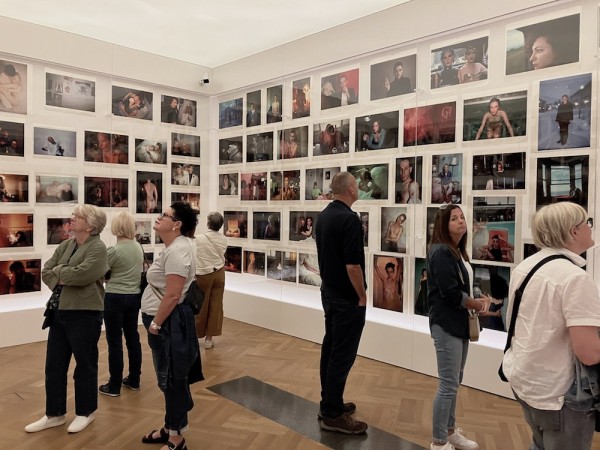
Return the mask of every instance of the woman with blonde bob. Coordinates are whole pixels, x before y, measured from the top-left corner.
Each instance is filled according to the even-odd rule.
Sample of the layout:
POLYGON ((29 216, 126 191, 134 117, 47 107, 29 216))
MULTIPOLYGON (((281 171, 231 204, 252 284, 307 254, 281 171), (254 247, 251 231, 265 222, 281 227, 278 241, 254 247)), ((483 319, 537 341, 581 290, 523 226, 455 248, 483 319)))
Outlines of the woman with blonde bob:
POLYGON ((532 431, 533 448, 552 450, 565 449, 582 450, 591 448, 595 422, 593 412, 584 408, 572 409, 565 400, 565 395, 574 382, 576 358, 587 365, 600 363, 600 296, 593 278, 584 268, 587 260, 580 255, 594 246, 592 231, 593 220, 587 217, 585 209, 575 203, 562 202, 545 206, 537 212, 532 221, 532 235, 539 252, 527 258, 513 270, 510 283, 508 317, 512 317, 516 291, 535 266, 547 257, 561 255, 560 259, 549 260, 533 274, 523 292, 514 327, 514 335, 504 356, 502 367, 513 391, 524 412, 524 416, 532 431))

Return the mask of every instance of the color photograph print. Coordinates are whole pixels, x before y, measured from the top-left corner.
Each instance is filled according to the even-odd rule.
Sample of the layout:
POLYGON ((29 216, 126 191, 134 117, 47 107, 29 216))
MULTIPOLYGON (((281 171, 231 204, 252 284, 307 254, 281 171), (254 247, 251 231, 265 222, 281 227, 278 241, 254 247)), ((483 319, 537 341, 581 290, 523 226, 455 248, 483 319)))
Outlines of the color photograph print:
POLYGON ((192 208, 199 210, 200 208, 200 194, 196 193, 182 192, 171 192, 171 201, 172 203, 177 201, 189 203, 192 208))
POLYGON ((78 176, 73 176, 39 175, 41 176, 36 176, 36 203, 77 203, 79 197, 78 188, 78 176))
POLYGON ((223 139, 219 139, 219 165, 242 163, 243 147, 243 140, 241 135, 237 137, 223 139))
POLYGON ((160 164, 165 165, 167 160, 167 141, 160 141, 144 139, 135 139, 135 161, 143 163, 160 164))
POLYGON ((589 156, 571 156, 565 157, 537 158, 537 178, 536 209, 549 204, 564 201, 568 201, 578 204, 587 209, 588 203, 589 167, 589 156))
POLYGON ((520 153, 491 154, 483 155, 473 155, 473 190, 495 190, 518 189, 525 189, 526 165, 527 156, 525 152, 520 153))
POLYGON ((302 126, 304 127, 299 127, 282 130, 278 132, 278 140, 279 144, 278 159, 288 159, 299 158, 308 156, 308 126, 302 126))
POLYGON ((477 298, 483 294, 493 298, 488 311, 479 315, 479 323, 484 328, 500 331, 505 331, 509 325, 506 321, 506 312, 508 304, 508 298, 510 278, 510 268, 505 266, 473 264, 473 296, 477 298))
POLYGON ((242 251, 241 247, 228 246, 225 253, 225 263, 224 267, 225 271, 235 273, 241 273, 242 265, 242 251))
POLYGON ((390 112, 368 115, 356 118, 356 133, 355 146, 356 151, 378 150, 398 147, 399 138, 398 134, 399 114, 398 110, 390 112))
POLYGON ((462 192, 463 154, 447 154, 445 155, 434 155, 432 158, 432 193, 431 202, 435 204, 446 203, 460 204, 462 201, 462 192))
POLYGON ((406 237, 408 232, 409 223, 407 223, 407 207, 381 207, 381 251, 389 252, 402 253, 406 252, 407 241, 406 237))
POLYGON ((47 245, 56 245, 72 237, 71 230, 71 222, 70 218, 62 217, 64 218, 47 218, 47 245))
POLYGON ((296 267, 297 263, 297 252, 285 251, 268 250, 267 255, 267 278, 295 283, 297 271, 296 267))
POLYGON ((24 157, 24 123, 0 121, 0 156, 13 156, 24 157))
POLYGON ((200 136, 189 135, 178 133, 171 133, 171 155, 176 156, 181 156, 198 158, 200 157, 201 141, 200 136))
POLYGON ((320 287, 322 282, 318 262, 318 258, 316 253, 299 253, 298 262, 298 280, 300 284, 320 287))
POLYGON ((114 116, 118 116, 146 120, 153 120, 153 94, 150 92, 132 89, 124 87, 112 86, 112 108, 114 116))
POLYGON ((515 220, 516 216, 515 197, 473 197, 473 223, 472 256, 473 260, 481 260, 514 263, 515 233, 515 220))
POLYGON ((358 215, 360 219, 362 227, 363 243, 365 247, 368 247, 369 243, 369 213, 367 212, 357 212, 358 215))
POLYGON ((246 114, 246 127, 250 127, 257 126, 261 125, 261 91, 260 90, 247 93, 246 98, 247 111, 246 114))
POLYGON ((373 307, 398 312, 403 312, 403 281, 404 269, 403 258, 396 258, 387 256, 373 255, 373 307))
POLYGON ((265 276, 266 258, 265 253, 251 250, 245 250, 243 253, 243 273, 248 273, 246 274, 265 276))
POLYGON ((280 240, 281 224, 281 216, 280 212, 267 212, 253 211, 253 238, 259 240, 269 240, 278 241, 280 240))
POLYGON ((135 220, 135 238, 138 243, 142 245, 147 245, 151 244, 151 239, 152 227, 153 223, 152 220, 148 220, 144 219, 145 220, 135 220))
POLYGON ((140 171, 136 171, 136 213, 144 213, 149 214, 162 212, 163 174, 158 172, 140 171))
POLYGON ((259 133, 246 136, 246 163, 269 161, 273 160, 273 131, 259 133))
POLYGON ((414 282, 415 290, 415 296, 414 313, 417 315, 428 316, 429 304, 427 297, 428 293, 427 279, 426 258, 415 258, 415 278, 414 282))
POLYGON ((247 238, 248 224, 248 211, 223 211, 224 222, 223 231, 224 235, 228 237, 239 238, 247 238))
POLYGON ((454 85, 486 80, 488 76, 488 37, 480 38, 433 49, 431 52, 431 89, 435 89, 454 85))
POLYGON ((242 201, 258 201, 267 200, 268 178, 267 172, 258 172, 256 173, 242 173, 240 176, 240 196, 242 201))
POLYGON ((505 138, 526 135, 527 113, 527 90, 509 93, 470 99, 464 101, 464 113, 463 140, 467 141, 505 138))
POLYGON ((226 173, 224 174, 219 174, 219 195, 228 196, 234 196, 238 194, 238 173, 226 173))
POLYGON ((422 156, 416 157, 396 158, 395 204, 422 204, 422 156))
POLYGON ((404 138, 403 143, 404 147, 412 146, 455 142, 456 114, 456 102, 448 102, 448 103, 404 109, 404 138))
POLYGON ((286 171, 282 172, 278 171, 272 171, 270 174, 270 200, 278 200, 285 201, 300 200, 300 179, 301 175, 300 170, 293 170, 291 171, 286 171))
POLYGON ((540 82, 540 89, 538 133, 538 150, 590 147, 591 112, 592 108, 592 77, 589 73, 574 76, 540 82))
POLYGON ((389 164, 380 164, 360 165, 352 166, 348 166, 347 171, 351 173, 355 178, 358 184, 358 200, 377 200, 388 199, 388 188, 389 164))
POLYGON ((196 127, 197 119, 197 102, 193 100, 169 96, 161 95, 161 122, 192 127, 196 127))
POLYGON ((200 166, 191 164, 179 163, 171 163, 171 184, 179 186, 200 186, 200 166))
POLYGON ((95 112, 95 96, 96 82, 92 79, 78 78, 54 73, 46 72, 46 105, 49 106, 74 110, 90 112, 95 112))
POLYGON ((95 177, 84 177, 85 195, 84 203, 94 205, 100 207, 128 207, 128 179, 95 177))
POLYGON ((279 85, 267 88, 267 123, 276 123, 282 121, 282 85, 279 85))
POLYGON ((0 203, 27 203, 29 199, 28 175, 12 174, 2 173, 4 174, 0 174, 0 203))
POLYGON ((243 109, 243 100, 240 96, 240 98, 234 99, 219 103, 219 128, 221 129, 233 127, 242 125, 243 109))
POLYGON ((121 135, 102 132, 85 131, 85 153, 84 157, 85 161, 94 162, 98 162, 114 164, 128 164, 129 138, 127 135, 121 135))
POLYGON ((429 246, 433 234, 435 219, 436 215, 439 210, 439 207, 427 207, 426 226, 426 246, 429 246))
POLYGON ((41 259, 20 259, 18 260, 8 260, 0 261, 0 295, 14 294, 40 291, 41 287, 41 259))
POLYGON ((34 155, 41 155, 76 158, 76 132, 72 131, 46 128, 38 127, 34 127, 34 155))
POLYGON ((392 97, 416 92, 415 91, 416 82, 416 55, 410 55, 371 65, 370 69, 371 77, 370 96, 371 100, 377 100, 388 97, 392 97))
POLYGON ((333 199, 333 193, 331 189, 331 181, 336 174, 340 172, 340 167, 330 167, 328 168, 306 169, 305 194, 305 200, 329 200, 333 199))
POLYGON ((352 105, 358 103, 359 97, 359 69, 355 69, 327 76, 321 78, 321 110, 325 110, 342 106, 352 105))
POLYGON ((576 14, 542 22, 528 25, 507 31, 506 66, 506 75, 514 74, 572 63, 579 61, 580 31, 580 14, 576 14))
POLYGON ((289 241, 308 241, 314 243, 315 238, 314 233, 319 214, 319 211, 290 211, 289 220, 290 227, 289 234, 289 241))
POLYGON ((9 214, 0 214, 0 248, 25 247, 33 247, 33 214, 19 213, 11 213, 9 214))
POLYGON ((540 250, 535 244, 531 243, 523 243, 523 259, 525 259, 535 254, 540 250))
POLYGON ((0 111, 14 113, 23 114, 27 114, 27 90, 28 76, 27 65, 6 60, 0 60, 0 111))
POLYGON ((313 125, 313 156, 317 156, 349 152, 350 124, 349 119, 342 119, 313 125))
POLYGON ((307 77, 302 79, 293 81, 292 86, 292 119, 307 117, 309 117, 311 112, 311 77, 307 77))

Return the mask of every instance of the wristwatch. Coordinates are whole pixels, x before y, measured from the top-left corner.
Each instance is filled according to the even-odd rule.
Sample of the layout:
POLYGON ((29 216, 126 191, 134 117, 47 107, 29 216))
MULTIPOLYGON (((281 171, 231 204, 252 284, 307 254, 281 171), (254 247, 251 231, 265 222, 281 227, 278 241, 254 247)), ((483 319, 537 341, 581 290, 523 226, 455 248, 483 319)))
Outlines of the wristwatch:
POLYGON ((154 331, 155 330, 159 331, 161 328, 161 326, 160 326, 153 321, 152 321, 150 325, 150 329, 151 327, 154 331))

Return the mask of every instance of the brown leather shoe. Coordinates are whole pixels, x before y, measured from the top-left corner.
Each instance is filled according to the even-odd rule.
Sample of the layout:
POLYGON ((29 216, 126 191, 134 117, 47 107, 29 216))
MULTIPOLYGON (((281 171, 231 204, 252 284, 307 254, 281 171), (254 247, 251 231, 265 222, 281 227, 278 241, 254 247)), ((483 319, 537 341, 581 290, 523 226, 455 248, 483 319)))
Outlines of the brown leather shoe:
POLYGON ((364 422, 353 419, 350 414, 345 413, 340 416, 332 419, 323 417, 319 422, 320 428, 324 430, 338 432, 348 434, 361 434, 366 432, 368 425, 364 422))
MULTIPOLYGON (((349 403, 344 403, 343 406, 344 413, 346 413, 350 415, 354 414, 357 408, 355 403, 351 402, 347 402, 349 403)), ((323 418, 321 411, 319 411, 318 416, 318 420, 322 420, 323 418)))

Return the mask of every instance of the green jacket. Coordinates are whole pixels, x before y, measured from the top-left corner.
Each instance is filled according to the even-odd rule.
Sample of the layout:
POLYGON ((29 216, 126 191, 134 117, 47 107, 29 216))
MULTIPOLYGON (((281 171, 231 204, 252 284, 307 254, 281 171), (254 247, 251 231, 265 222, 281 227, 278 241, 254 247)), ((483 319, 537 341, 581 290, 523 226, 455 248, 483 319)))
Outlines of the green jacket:
POLYGON ((63 242, 58 246, 53 255, 44 265, 42 272, 42 280, 50 289, 54 289, 60 279, 65 283, 60 296, 59 310, 83 310, 104 311, 104 291, 103 280, 108 268, 106 247, 97 234, 89 237, 73 254, 76 243, 75 239, 69 239, 63 242))

